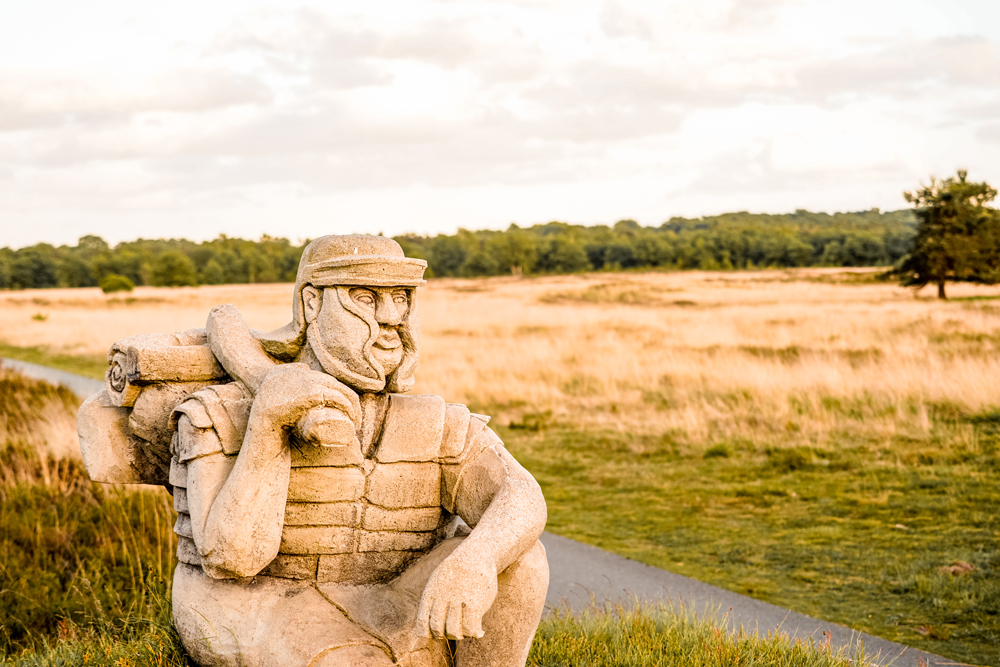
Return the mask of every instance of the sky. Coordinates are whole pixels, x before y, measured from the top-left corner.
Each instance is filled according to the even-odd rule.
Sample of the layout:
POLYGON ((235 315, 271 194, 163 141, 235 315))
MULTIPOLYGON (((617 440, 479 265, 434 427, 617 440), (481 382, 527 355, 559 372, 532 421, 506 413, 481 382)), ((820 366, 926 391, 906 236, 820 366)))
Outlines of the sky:
POLYGON ((381 0, 289 3, 224 0, 138 3, 133 0, 1 0, 0 5, 0 246, 21 247, 34 243, 73 244, 82 235, 97 234, 112 243, 139 238, 287 237, 295 241, 331 233, 431 234, 558 221, 592 225, 628 218, 653 226, 675 216, 693 217, 742 210, 756 212, 894 210, 907 206, 901 192, 965 167, 972 179, 1000 183, 1000 3, 995 0, 604 0, 381 0))

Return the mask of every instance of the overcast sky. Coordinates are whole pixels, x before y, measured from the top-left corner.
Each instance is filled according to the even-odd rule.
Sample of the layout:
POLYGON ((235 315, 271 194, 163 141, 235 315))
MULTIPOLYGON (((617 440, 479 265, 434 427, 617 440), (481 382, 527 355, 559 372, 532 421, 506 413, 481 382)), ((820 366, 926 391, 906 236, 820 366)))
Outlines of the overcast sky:
POLYGON ((737 210, 781 213, 801 208, 830 211, 903 208, 902 190, 965 167, 974 179, 1000 184, 1000 5, 997 0, 888 0, 422 1, 262 3, 245 0, 174 0, 170 2, 2 0, 0 12, 0 246, 74 242, 83 234, 98 234, 113 242, 141 237, 213 238, 220 233, 256 238, 265 233, 296 239, 343 232, 432 233, 559 220, 587 224, 631 218, 652 226, 676 215, 695 216, 737 210))

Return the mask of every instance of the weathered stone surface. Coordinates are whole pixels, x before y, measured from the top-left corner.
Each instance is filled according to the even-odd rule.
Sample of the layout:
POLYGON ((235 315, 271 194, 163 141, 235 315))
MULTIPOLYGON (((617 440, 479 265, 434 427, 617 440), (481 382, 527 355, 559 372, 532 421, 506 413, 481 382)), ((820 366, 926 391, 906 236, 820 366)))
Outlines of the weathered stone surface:
POLYGON ((312 580, 316 578, 319 555, 288 555, 279 553, 260 573, 260 575, 294 579, 303 579, 312 580))
POLYGON ((130 382, 145 384, 169 382, 215 381, 225 378, 226 373, 207 345, 171 345, 162 347, 148 346, 131 346, 126 349, 125 371, 130 382))
POLYGON ((420 555, 412 551, 384 551, 382 552, 352 553, 336 555, 323 555, 319 557, 317 581, 350 584, 367 584, 380 583, 395 577, 420 555))
POLYGON ((428 461, 437 457, 441 447, 445 418, 443 398, 431 395, 413 396, 390 396, 390 410, 384 425, 382 438, 374 457, 381 462, 416 461, 428 461))
POLYGON ((424 551, 430 548, 438 539, 434 533, 382 531, 383 532, 361 532, 358 550, 362 552, 410 551, 424 551))
POLYGON ((350 526, 357 523, 360 512, 360 504, 350 502, 313 503, 287 502, 285 509, 284 522, 286 526, 303 526, 307 525, 328 526, 350 526))
POLYGON ((187 481, 187 465, 179 462, 176 459, 172 459, 170 464, 168 482, 175 487, 186 487, 187 481))
POLYGON ((368 530, 399 531, 431 531, 437 529, 442 519, 442 511, 440 507, 425 507, 398 509, 394 510, 369 504, 365 509, 362 523, 362 527, 368 530))
POLYGON ((305 445, 292 448, 291 466, 295 468, 300 467, 332 467, 361 466, 364 460, 359 447, 343 446, 326 446, 305 445))
POLYGON ((202 561, 194 542, 190 537, 182 536, 178 536, 178 550, 177 554, 179 562, 200 566, 202 561))
POLYGON ((282 532, 279 553, 298 555, 321 554, 334 554, 345 553, 353 551, 356 534, 354 530, 346 527, 334 526, 290 526, 286 525, 282 532))
POLYGON ((173 505, 176 512, 188 513, 188 506, 187 502, 186 489, 178 486, 173 488, 173 505))
POLYGON ((152 457, 144 451, 151 445, 134 435, 129 426, 129 409, 114 406, 106 390, 88 398, 81 407, 78 416, 78 429, 81 451, 85 465, 92 479, 99 482, 122 484, 161 484, 165 479, 165 466, 162 459, 152 457))
POLYGON ((179 513, 174 527, 174 531, 177 535, 193 539, 193 534, 191 526, 191 520, 189 515, 184 513, 179 513))
POLYGON ((437 507, 441 502, 441 478, 440 466, 435 463, 394 463, 379 465, 369 474, 365 496, 372 503, 386 508, 437 507))
POLYGON ((153 444, 164 457, 169 457, 169 444, 173 433, 169 423, 171 414, 176 406, 185 398, 198 390, 209 385, 204 382, 185 382, 144 386, 128 416, 129 427, 134 435, 153 444))
POLYGON ((365 478, 363 471, 359 468, 292 468, 290 474, 288 500, 294 502, 327 503, 341 501, 351 501, 359 499, 364 492, 365 478))
POLYGON ((99 481, 168 484, 173 490, 179 563, 174 578, 173 609, 175 626, 192 659, 203 667, 331 667, 335 665, 418 667, 523 667, 544 601, 548 575, 544 550, 538 541, 547 514, 539 487, 486 425, 487 418, 435 396, 402 396, 413 386, 420 336, 416 294, 426 262, 405 257, 397 243, 384 237, 348 236, 319 238, 304 250, 295 285, 290 324, 267 334, 249 328, 234 305, 217 306, 209 313, 205 330, 136 336, 117 342, 109 352, 108 390, 86 402, 79 415, 81 446, 90 475, 99 481), (453 537, 458 516, 469 526, 453 537))

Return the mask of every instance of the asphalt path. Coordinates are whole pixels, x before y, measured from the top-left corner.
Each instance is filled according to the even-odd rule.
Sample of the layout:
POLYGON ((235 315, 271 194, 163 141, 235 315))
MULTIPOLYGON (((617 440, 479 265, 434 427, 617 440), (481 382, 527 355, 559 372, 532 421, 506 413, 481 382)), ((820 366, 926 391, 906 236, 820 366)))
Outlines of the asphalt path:
MULTIPOLYGON (((818 644, 824 644, 829 636, 832 647, 846 647, 852 654, 862 645, 868 657, 877 656, 873 664, 897 667, 952 666, 960 663, 877 637, 854 631, 842 625, 820 620, 664 570, 646 565, 577 541, 546 532, 542 537, 550 565, 550 580, 546 605, 551 609, 566 607, 578 611, 608 603, 625 605, 671 603, 702 614, 713 614, 733 630, 740 628, 763 635, 783 632, 792 638, 812 639, 818 644)), ((4 366, 28 376, 63 384, 80 396, 85 398, 104 388, 104 382, 38 365, 0 357, 4 366)))
POLYGON ((47 381, 53 384, 62 384, 79 396, 84 399, 104 388, 104 382, 75 374, 32 363, 1 357, 0 358, 3 367, 15 370, 26 376, 47 381))

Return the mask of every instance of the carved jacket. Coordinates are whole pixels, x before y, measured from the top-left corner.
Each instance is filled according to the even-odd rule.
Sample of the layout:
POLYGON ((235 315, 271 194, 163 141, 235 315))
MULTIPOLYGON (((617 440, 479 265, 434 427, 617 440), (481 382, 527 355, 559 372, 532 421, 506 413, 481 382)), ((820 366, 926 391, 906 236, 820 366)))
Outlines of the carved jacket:
MULTIPOLYGON (((503 447, 501 440, 487 426, 488 417, 471 413, 465 405, 447 404, 440 397, 381 394, 372 397, 382 403, 379 420, 367 442, 336 446, 306 444, 291 438, 291 467, 278 555, 258 573, 265 576, 354 584, 371 584, 389 579, 445 538, 455 535, 457 520, 455 513, 456 497, 465 467, 489 450, 503 447)), ((237 382, 200 389, 176 408, 171 420, 174 427, 169 480, 173 488, 179 561, 204 568, 211 576, 223 576, 205 565, 196 520, 193 526, 188 493, 188 467, 199 458, 210 457, 222 463, 211 468, 218 479, 200 481, 201 486, 220 487, 240 451, 252 401, 237 382), (178 424, 185 416, 190 426, 178 424)))

